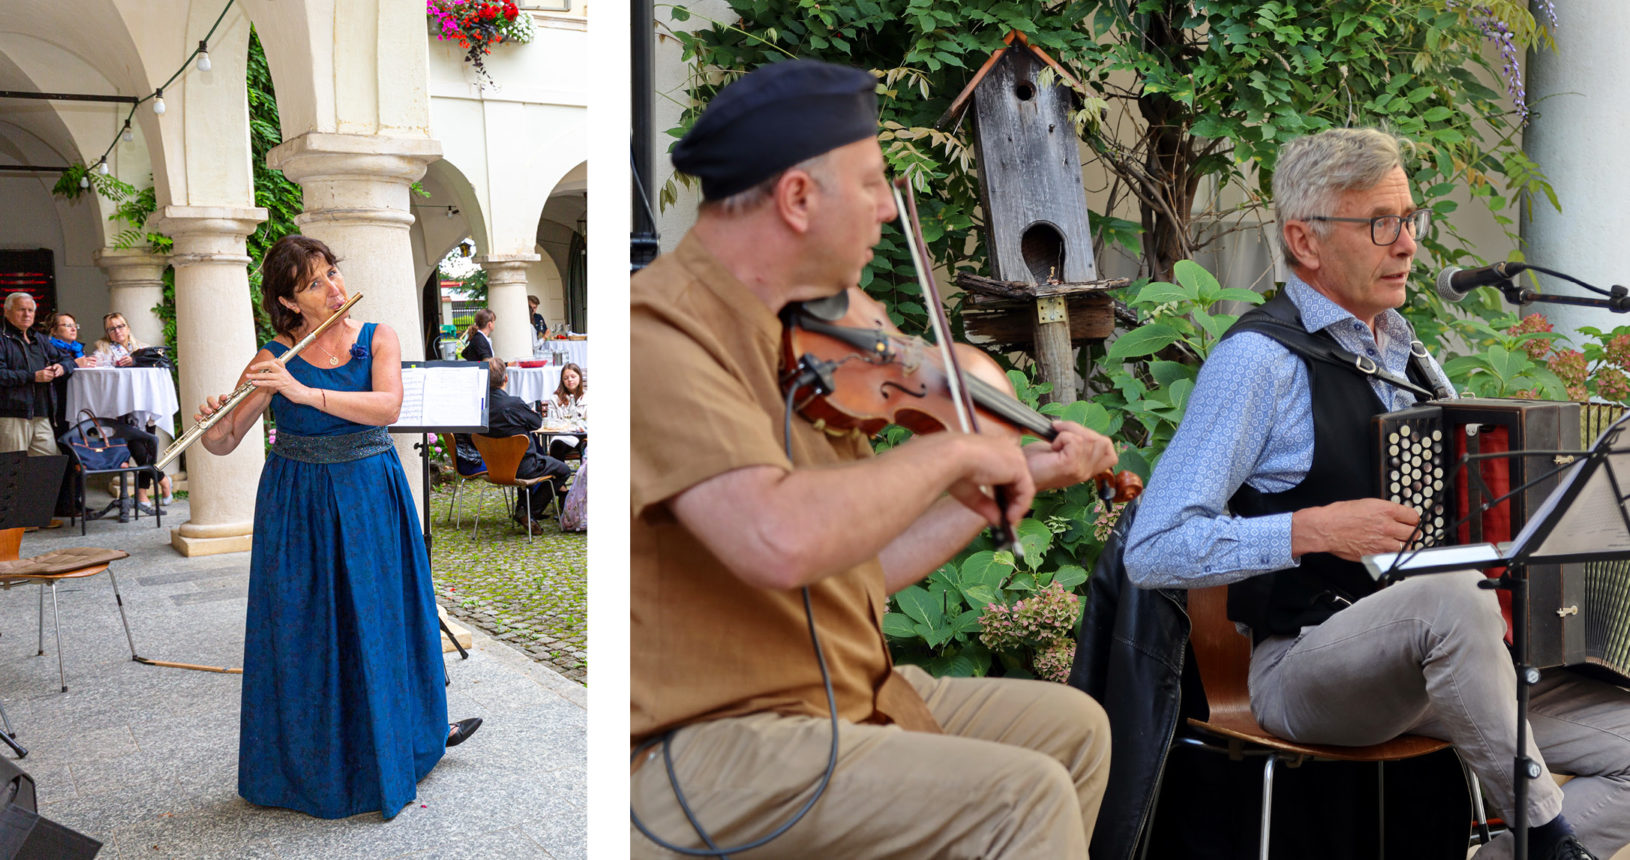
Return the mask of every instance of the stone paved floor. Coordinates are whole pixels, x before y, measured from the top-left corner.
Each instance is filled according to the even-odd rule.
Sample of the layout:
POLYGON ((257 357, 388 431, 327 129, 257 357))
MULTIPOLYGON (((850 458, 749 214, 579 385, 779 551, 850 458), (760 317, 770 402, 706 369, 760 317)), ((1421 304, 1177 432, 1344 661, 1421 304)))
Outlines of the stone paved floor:
MULTIPOLYGON (((235 794, 240 676, 143 665, 132 661, 108 575, 58 584, 67 693, 60 691, 50 600, 45 607, 45 656, 36 656, 38 586, 24 585, 0 591, 0 700, 29 755, 17 763, 37 781, 41 814, 105 843, 98 858, 544 858, 586 857, 586 687, 476 630, 469 661, 447 654, 449 712, 455 719, 479 714, 487 722, 471 741, 452 750, 418 786, 418 798, 389 822, 376 813, 329 821, 248 804, 235 794)), ((86 538, 66 528, 24 535, 25 556, 69 546, 105 546, 132 553, 113 567, 138 653, 152 659, 222 666, 240 666, 249 553, 184 559, 168 547, 169 528, 187 519, 183 501, 158 531, 146 517, 138 523, 95 522, 86 538)))
POLYGON ((586 534, 561 532, 555 519, 544 520, 546 532, 529 539, 509 518, 507 506, 496 488, 472 481, 460 491, 455 518, 448 518, 451 489, 439 488, 432 495, 432 561, 438 601, 454 616, 547 665, 568 679, 587 684, 586 534))

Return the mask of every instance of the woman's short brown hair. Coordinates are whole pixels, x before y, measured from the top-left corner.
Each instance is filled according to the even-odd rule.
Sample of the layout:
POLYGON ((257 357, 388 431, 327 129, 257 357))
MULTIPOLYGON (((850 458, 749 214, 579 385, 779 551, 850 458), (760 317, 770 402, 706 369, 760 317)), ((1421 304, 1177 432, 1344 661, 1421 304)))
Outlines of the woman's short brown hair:
POLYGON ((339 260, 326 244, 314 238, 291 234, 277 241, 266 253, 262 265, 263 307, 274 329, 280 334, 291 336, 301 327, 304 315, 283 305, 280 299, 287 298, 293 301, 295 292, 311 266, 312 261, 320 259, 328 266, 338 265, 339 260))

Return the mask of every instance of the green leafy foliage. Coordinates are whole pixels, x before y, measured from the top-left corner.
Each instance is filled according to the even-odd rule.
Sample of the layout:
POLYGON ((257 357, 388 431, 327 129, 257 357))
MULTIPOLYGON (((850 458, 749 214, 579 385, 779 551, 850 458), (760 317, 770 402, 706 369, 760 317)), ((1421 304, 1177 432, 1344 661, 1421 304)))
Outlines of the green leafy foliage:
MULTIPOLYGON (((1509 203, 1558 205, 1542 171, 1514 141, 1522 119, 1501 102, 1499 73, 1490 66, 1474 13, 1436 0, 1195 0, 1086 0, 1072 3, 1001 0, 730 0, 730 21, 703 21, 693 8, 672 6, 671 18, 697 28, 672 30, 690 70, 678 99, 689 105, 669 135, 679 138, 718 89, 760 65, 796 55, 869 68, 879 80, 880 141, 891 171, 912 181, 931 255, 946 272, 987 274, 980 195, 968 119, 935 127, 975 72, 1012 30, 1021 32, 1079 81, 1073 127, 1090 155, 1084 169, 1108 177, 1103 209, 1090 214, 1095 257, 1111 246, 1137 254, 1142 277, 1119 295, 1139 321, 1107 343, 1080 351, 1088 401, 1041 408, 1110 435, 1123 444, 1120 467, 1147 476, 1184 413, 1200 364, 1241 310, 1263 299, 1253 291, 1227 287, 1190 259, 1210 244, 1267 221, 1276 153, 1286 140, 1332 127, 1369 124, 1404 138, 1416 201, 1434 212, 1405 312, 1429 347, 1481 344, 1503 312, 1493 296, 1472 296, 1452 310, 1427 286, 1434 266, 1478 263, 1454 223, 1453 191, 1465 190, 1516 241, 1509 203)), ((1057 581, 1079 591, 1113 519, 1087 486, 1042 494, 1019 529, 1023 560, 996 551, 984 537, 897 600, 884 622, 897 658, 941 674, 1030 673, 1047 656, 1029 645, 993 653, 967 625, 966 616, 1057 581)), ((921 333, 925 318, 911 265, 894 225, 888 225, 861 284, 907 333, 921 333)), ((1461 368, 1477 390, 1557 389, 1544 365, 1506 353, 1469 349, 1461 368)), ((1508 0, 1484 4, 1509 24, 1521 48, 1547 39, 1524 6, 1508 0)), ((1034 406, 1050 386, 1035 379, 1022 361, 1010 374, 1020 399, 1034 406)), ((903 442, 909 433, 890 427, 876 441, 880 451, 903 442)), ((663 206, 673 205, 686 178, 678 176, 660 191, 663 206)), ((1043 84, 1064 79, 1049 69, 1043 84)), ((953 300, 952 330, 961 332, 953 300)))

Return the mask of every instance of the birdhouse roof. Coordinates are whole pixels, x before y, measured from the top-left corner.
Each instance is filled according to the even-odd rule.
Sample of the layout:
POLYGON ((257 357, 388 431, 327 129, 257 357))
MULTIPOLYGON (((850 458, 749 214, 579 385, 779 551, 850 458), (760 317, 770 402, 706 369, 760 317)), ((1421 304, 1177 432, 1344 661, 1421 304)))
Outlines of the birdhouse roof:
POLYGON ((1020 31, 1012 30, 1004 38, 1004 47, 994 51, 984 64, 980 67, 944 114, 936 122, 936 127, 942 129, 957 120, 966 108, 976 87, 980 84, 999 59, 1017 44, 1028 50, 1056 71, 1061 79, 1082 95, 1086 94, 1086 88, 1058 62, 1042 49, 1029 43, 1028 38, 1020 31))

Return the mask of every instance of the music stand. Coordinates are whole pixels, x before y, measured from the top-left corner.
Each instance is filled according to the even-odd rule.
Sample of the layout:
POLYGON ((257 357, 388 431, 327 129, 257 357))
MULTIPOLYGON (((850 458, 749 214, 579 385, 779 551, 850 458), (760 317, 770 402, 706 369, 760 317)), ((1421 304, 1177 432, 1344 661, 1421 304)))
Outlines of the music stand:
MULTIPOLYGON (((67 455, 29 456, 24 452, 0 453, 0 530, 15 528, 47 527, 52 519, 55 502, 69 463, 67 455)), ((27 755, 27 750, 14 740, 14 732, 4 709, 0 705, 0 721, 6 730, 0 733, 0 739, 22 758, 27 755)))
MULTIPOLYGON (((430 447, 424 434, 485 432, 487 425, 486 395, 489 387, 487 363, 474 361, 402 361, 404 398, 398 421, 389 426, 390 433, 419 434, 420 439, 416 446, 421 452, 424 510, 422 531, 428 558, 433 546, 430 511, 430 447)), ((438 614, 438 624, 463 659, 468 659, 469 654, 438 614)))
POLYGON ((1499 546, 1441 547, 1364 558, 1371 575, 1395 578, 1479 567, 1506 566, 1502 576, 1479 583, 1486 588, 1504 588, 1511 593, 1513 648, 1517 674, 1517 728, 1514 767, 1514 858, 1526 860, 1529 825, 1526 806, 1527 781, 1543 775, 1537 763, 1526 755, 1530 687, 1539 681, 1539 670, 1530 665, 1527 614, 1528 565, 1630 560, 1630 440, 1630 415, 1626 414, 1602 432, 1592 447, 1568 468, 1567 474, 1511 542, 1499 546))

